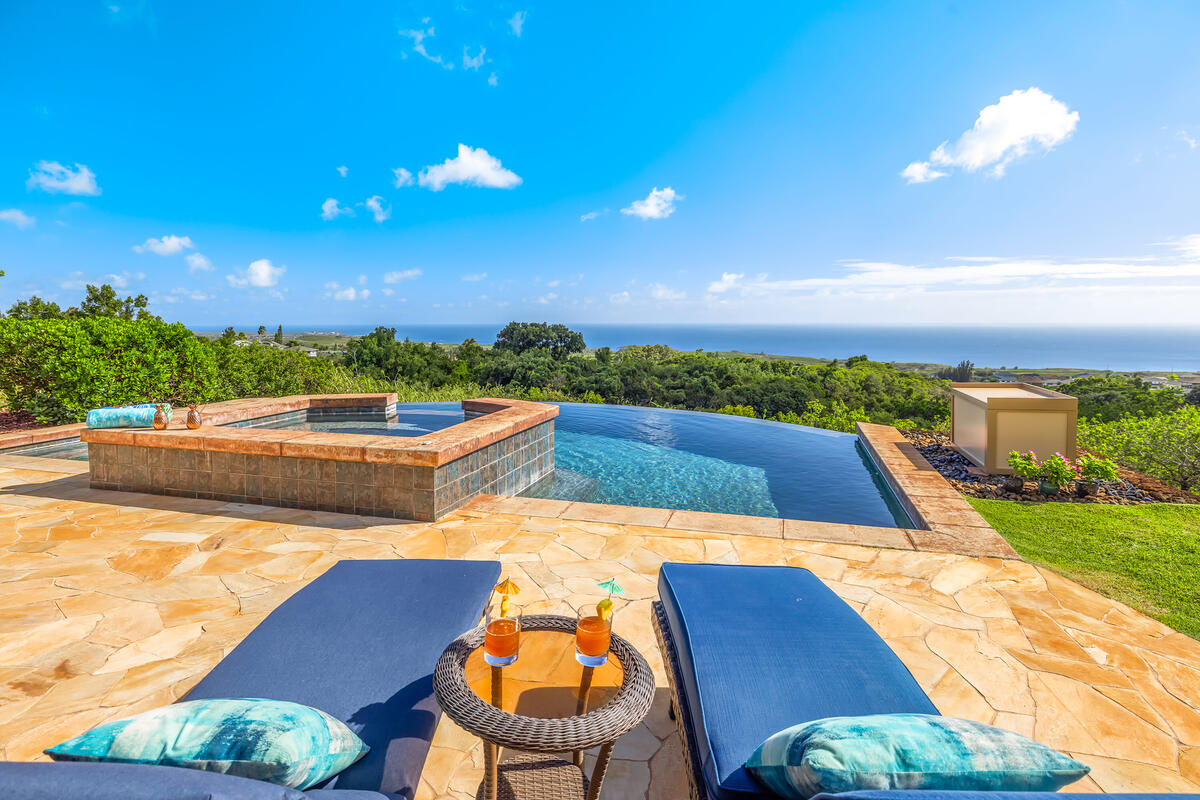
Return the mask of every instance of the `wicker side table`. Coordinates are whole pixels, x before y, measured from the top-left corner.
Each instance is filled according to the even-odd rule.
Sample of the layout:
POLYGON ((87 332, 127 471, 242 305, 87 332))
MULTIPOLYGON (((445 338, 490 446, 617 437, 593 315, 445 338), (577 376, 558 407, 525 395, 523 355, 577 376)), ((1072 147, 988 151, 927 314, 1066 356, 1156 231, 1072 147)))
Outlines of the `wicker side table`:
MULTIPOLYGON (((588 709, 594 669, 577 665, 570 678, 573 698, 571 710, 555 716, 529 716, 503 710, 504 670, 509 668, 491 668, 490 702, 471 686, 466 677, 467 659, 484 644, 484 628, 480 626, 463 634, 445 649, 434 670, 435 695, 446 715, 463 728, 481 737, 485 747, 485 774, 479 795, 487 799, 526 797, 583 798, 597 800, 616 740, 641 723, 650 708, 654 690, 654 676, 642 655, 615 632, 611 638, 610 657, 620 664, 620 679, 614 693, 596 708, 588 709), (582 774, 582 750, 597 746, 601 747, 590 780, 582 774), (499 746, 524 753, 500 766, 497 762, 499 746), (568 751, 574 751, 574 763, 541 755, 568 751)), ((557 615, 525 615, 521 636, 543 630, 565 637, 561 645, 573 647, 576 619, 557 615)), ((547 672, 564 670, 562 663, 546 666, 547 672)))

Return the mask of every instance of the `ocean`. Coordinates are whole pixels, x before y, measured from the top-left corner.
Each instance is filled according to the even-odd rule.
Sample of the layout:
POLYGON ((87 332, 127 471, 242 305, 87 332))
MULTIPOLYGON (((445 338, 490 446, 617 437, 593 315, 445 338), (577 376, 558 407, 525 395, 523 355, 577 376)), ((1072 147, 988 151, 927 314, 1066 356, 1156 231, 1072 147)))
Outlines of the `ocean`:
MULTIPOLYGON (((864 353, 873 360, 954 364, 966 358, 979 366, 1030 369, 1072 368, 1121 371, 1200 371, 1200 327, 1160 328, 903 327, 864 327, 817 325, 683 325, 567 324, 582 333, 589 347, 619 347, 632 344, 665 344, 681 350, 732 351, 841 359, 864 353)), ((482 343, 492 343, 501 324, 395 325, 398 337, 457 344, 470 336, 482 343)), ((363 335, 376 326, 316 325, 284 325, 285 332, 334 331, 349 335, 363 335)))

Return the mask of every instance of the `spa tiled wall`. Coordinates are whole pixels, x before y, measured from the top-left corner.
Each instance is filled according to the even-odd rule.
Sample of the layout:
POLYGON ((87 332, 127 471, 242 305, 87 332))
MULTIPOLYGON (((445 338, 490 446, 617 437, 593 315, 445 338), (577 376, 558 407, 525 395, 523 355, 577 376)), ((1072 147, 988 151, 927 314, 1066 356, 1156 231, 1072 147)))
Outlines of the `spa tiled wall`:
POLYGON ((554 471, 554 424, 551 420, 504 438, 440 467, 396 465, 314 458, 302 458, 115 444, 88 443, 92 487, 121 490, 408 519, 434 520, 446 515, 480 493, 515 494, 554 471))

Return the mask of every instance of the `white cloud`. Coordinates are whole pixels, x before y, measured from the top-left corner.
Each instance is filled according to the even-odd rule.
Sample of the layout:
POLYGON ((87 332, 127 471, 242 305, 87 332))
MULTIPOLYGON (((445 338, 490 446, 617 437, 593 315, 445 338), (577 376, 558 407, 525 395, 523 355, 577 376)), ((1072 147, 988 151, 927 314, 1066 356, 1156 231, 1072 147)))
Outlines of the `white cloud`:
POLYGON ((629 291, 624 291, 609 295, 610 302, 614 304, 626 304, 630 302, 631 297, 629 291))
POLYGON ((426 166, 419 174, 419 184, 434 191, 439 191, 449 184, 463 184, 491 188, 513 188, 523 181, 518 175, 503 167, 500 160, 492 156, 482 148, 474 149, 460 142, 457 157, 446 159, 443 164, 426 166))
POLYGON ((911 162, 900 174, 911 183, 927 182, 949 174, 934 167, 960 168, 970 172, 989 167, 993 177, 1001 177, 1011 162, 1037 148, 1045 153, 1068 139, 1075 129, 1079 118, 1078 112, 1069 111, 1066 105, 1038 88, 1032 87, 1026 90, 1016 90, 981 110, 973 127, 962 134, 954 144, 945 141, 931 153, 928 161, 911 162))
POLYGON ((274 267, 269 259, 260 259, 253 262, 245 269, 235 269, 234 273, 226 276, 228 283, 235 288, 255 287, 259 288, 274 287, 286 270, 285 266, 274 267))
POLYGON ((523 11, 518 11, 508 20, 508 24, 514 35, 520 37, 522 34, 527 15, 527 12, 523 11))
POLYGON ((648 289, 652 298, 661 301, 675 301, 685 299, 687 293, 680 290, 676 290, 660 283, 649 284, 648 289))
POLYGON ((325 200, 321 206, 321 219, 328 221, 333 220, 342 215, 354 216, 354 212, 351 208, 340 206, 338 199, 330 197, 325 200))
POLYGON ((347 177, 349 170, 348 166, 342 165, 344 166, 338 166, 336 169, 339 174, 343 178, 347 177))
POLYGON ((138 253, 150 252, 162 256, 176 255, 187 249, 191 249, 195 246, 189 236, 163 235, 160 239, 148 238, 143 244, 133 246, 133 250, 138 253))
POLYGON ((368 280, 367 276, 364 274, 359 274, 357 281, 360 286, 364 286, 367 284, 368 280))
POLYGON ((554 288, 559 286, 561 282, 560 278, 547 282, 546 286, 550 288, 554 288))
POLYGON ((710 282, 707 291, 710 293, 718 294, 726 292, 738 287, 745 276, 744 273, 733 273, 723 272, 720 280, 710 282))
POLYGON ((486 48, 481 46, 478 55, 474 57, 469 57, 469 47, 463 47, 463 54, 462 65, 464 70, 471 70, 478 71, 485 62, 485 58, 486 48))
POLYGON ((175 303, 184 300, 188 300, 196 302, 204 302, 214 299, 214 295, 205 293, 205 292, 188 288, 176 288, 171 290, 169 295, 162 298, 166 303, 175 303))
POLYGON ((74 169, 55 161, 43 161, 36 162, 35 167, 30 170, 30 176, 27 182, 27 188, 38 188, 49 193, 96 196, 101 194, 101 190, 97 183, 95 174, 85 165, 76 163, 74 169))
POLYGON ((419 269, 410 269, 401 271, 393 271, 386 273, 383 277, 383 281, 388 284, 394 284, 410 280, 414 280, 422 275, 423 271, 419 269))
POLYGON ((683 199, 682 195, 678 195, 670 186, 660 190, 655 186, 645 199, 633 201, 629 207, 620 209, 622 214, 632 215, 644 219, 663 219, 671 215, 675 210, 675 203, 677 199, 683 199))
POLYGON ((927 292, 1010 288, 1033 291, 1071 285, 1081 290, 1091 290, 1106 282, 1129 282, 1128 288, 1138 288, 1150 282, 1200 279, 1200 260, 1185 245, 1179 248, 1186 260, 1150 261, 1144 258, 1128 258, 1061 260, 1042 258, 971 261, 943 266, 910 265, 887 262, 850 261, 843 264, 844 275, 770 280, 764 272, 747 281, 742 274, 724 273, 721 280, 710 283, 708 291, 713 294, 736 292, 745 297, 781 297, 800 294, 889 293, 899 290, 927 292))
POLYGON ((326 292, 324 297, 331 298, 336 301, 346 301, 365 300, 369 298, 371 293, 369 289, 357 289, 352 286, 341 286, 337 281, 325 283, 326 292))
POLYGON ((482 273, 467 274, 462 277, 462 281, 473 282, 478 282, 487 279, 487 272, 480 272, 482 273))
POLYGON ((1179 139, 1185 143, 1190 149, 1196 149, 1200 144, 1200 140, 1192 136, 1185 130, 1180 130, 1177 135, 1179 139))
POLYGON ((364 200, 364 204, 373 214, 374 220, 378 223, 382 223, 391 217, 392 210, 390 206, 385 206, 383 197, 376 195, 364 200))
POLYGON ((557 293, 551 292, 537 298, 536 298, 535 302, 539 304, 545 305, 549 304, 558 298, 557 293))
POLYGON ((25 229, 34 225, 36 219, 26 214, 17 208, 0 210, 0 220, 14 225, 19 229, 25 229))
MULTIPOLYGON (((416 29, 400 30, 399 35, 412 40, 412 50, 426 59, 437 64, 447 70, 453 70, 454 64, 446 61, 439 55, 429 54, 425 44, 425 40, 435 36, 435 28, 431 26, 425 29, 416 29)), ((423 21, 428 24, 428 17, 423 21)))
POLYGON ((938 260, 930 264, 906 264, 883 261, 854 261, 841 263, 835 271, 799 278, 727 273, 713 283, 705 300, 710 315, 715 309, 730 322, 779 322, 801 318, 813 322, 835 322, 853 315, 883 324, 993 324, 1080 325, 1114 324, 1125 325, 1186 325, 1195 323, 1195 308, 1200 306, 1200 236, 1171 241, 1173 252, 1168 255, 1082 258, 1012 257, 996 260, 938 260))
POLYGON ((142 272, 132 274, 124 270, 121 274, 111 273, 104 276, 105 281, 117 289, 124 289, 128 287, 131 278, 137 280, 143 280, 146 274, 142 272))
POLYGON ((190 273, 202 271, 210 271, 214 269, 212 262, 205 256, 199 253, 191 253, 184 258, 188 264, 190 273))
POLYGON ((496 73, 492 72, 489 76, 487 80, 488 85, 493 87, 498 85, 498 77, 496 73))
POLYGON ((1185 258, 1194 259, 1200 261, 1200 233, 1182 237, 1171 243, 1185 258))
POLYGON ((414 180, 411 172, 405 168, 401 167, 392 169, 394 177, 393 186, 396 188, 402 188, 413 184, 414 180))
POLYGON ((84 277, 82 271, 72 271, 66 279, 58 281, 59 287, 65 290, 79 290, 85 288, 87 281, 84 277))
POLYGON ((391 296, 395 294, 395 290, 391 288, 385 288, 380 291, 386 296, 391 296))
POLYGON ((929 182, 948 175, 945 171, 938 170, 932 167, 929 162, 912 162, 900 173, 902 177, 906 178, 908 183, 922 183, 929 182))
POLYGON ((605 208, 601 210, 594 210, 583 214, 580 218, 580 222, 585 222, 590 221, 608 213, 610 209, 605 208))

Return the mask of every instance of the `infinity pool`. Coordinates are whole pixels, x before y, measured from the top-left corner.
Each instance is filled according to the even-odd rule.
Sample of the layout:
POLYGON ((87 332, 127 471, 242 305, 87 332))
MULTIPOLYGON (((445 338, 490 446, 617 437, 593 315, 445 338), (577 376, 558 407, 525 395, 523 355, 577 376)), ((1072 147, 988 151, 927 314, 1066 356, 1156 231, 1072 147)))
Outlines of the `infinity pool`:
MULTIPOLYGON (((853 435, 777 422, 717 414, 623 406, 563 403, 555 423, 556 474, 525 490, 524 496, 638 506, 895 527, 913 525, 853 435)), ((463 421, 464 413, 458 403, 397 404, 395 418, 352 416, 270 424, 265 427, 418 437, 463 421)), ((36 453, 49 457, 87 459, 86 446, 75 443, 36 453)))

